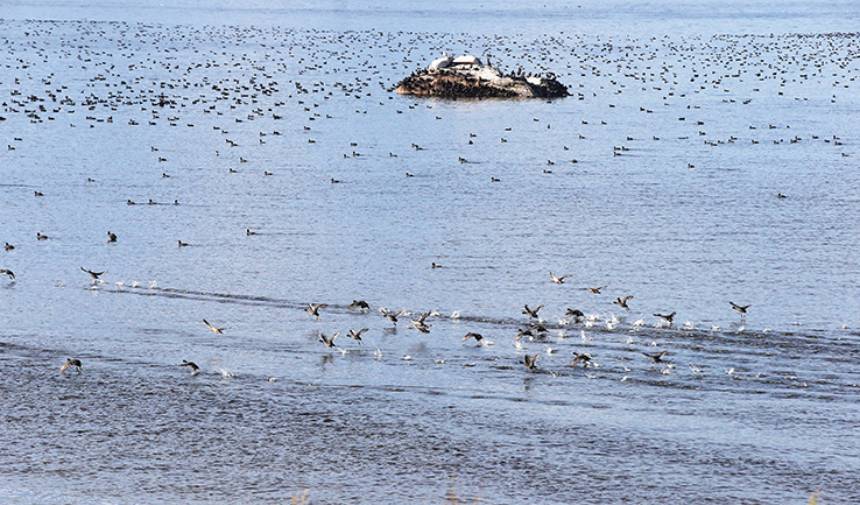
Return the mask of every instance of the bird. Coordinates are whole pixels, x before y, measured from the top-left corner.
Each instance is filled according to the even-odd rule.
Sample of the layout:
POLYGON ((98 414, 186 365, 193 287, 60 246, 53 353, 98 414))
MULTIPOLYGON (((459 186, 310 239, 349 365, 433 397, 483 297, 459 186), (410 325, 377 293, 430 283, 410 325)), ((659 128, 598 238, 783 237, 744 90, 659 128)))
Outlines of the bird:
POLYGON ((253 236, 257 235, 257 232, 248 228, 246 228, 246 236, 253 236))
POLYGON ((206 319, 202 319, 203 322, 212 333, 217 334, 223 334, 223 330, 227 328, 221 327, 217 327, 208 322, 206 319))
POLYGON ((4 268, 0 268, 0 275, 7 275, 11 280, 15 280, 15 274, 12 270, 4 268))
POLYGON ((570 275, 557 276, 553 274, 550 270, 549 275, 550 279, 552 283, 559 284, 564 284, 566 279, 570 275))
POLYGON ((388 311, 390 310, 385 309, 382 313, 384 317, 390 321, 396 326, 398 319, 403 313, 403 311, 394 312, 388 311))
POLYGON ((593 294, 601 294, 602 289, 606 289, 606 286, 601 286, 597 287, 591 287, 585 288, 593 294))
POLYGON ((83 268, 85 267, 80 267, 81 270, 86 273, 90 275, 94 281, 100 279, 98 278, 106 272, 104 271, 100 272, 96 272, 88 269, 83 268))
POLYGON ((189 246, 190 244, 181 240, 177 240, 178 247, 180 247, 180 248, 189 246))
POLYGON ((662 358, 669 353, 666 351, 661 351, 657 353, 641 353, 645 356, 651 359, 655 363, 667 363, 662 358))
POLYGON ((46 240, 49 238, 48 236, 40 232, 37 232, 36 236, 37 240, 41 241, 46 240))
POLYGON ((363 333, 364 333, 369 330, 367 329, 369 328, 363 328, 359 330, 350 329, 348 332, 347 336, 361 343, 362 339, 361 337, 363 333))
POLYGON ((536 363, 540 354, 526 354, 523 358, 523 363, 528 370, 532 370, 536 369, 536 363))
POLYGON ((5 242, 4 249, 6 252, 11 251, 15 249, 15 247, 14 245, 7 242, 5 242))
POLYGON ((581 310, 577 309, 567 308, 565 314, 568 317, 574 317, 574 322, 578 323, 581 322, 585 315, 581 310))
POLYGON ((626 310, 629 310, 628 301, 634 298, 632 295, 625 295, 627 296, 617 297, 612 303, 618 305, 626 310))
POLYGON ((744 306, 733 303, 735 302, 729 301, 730 306, 731 305, 732 309, 739 313, 742 317, 746 315, 748 310, 751 305, 748 305, 750 304, 744 306))
POLYGON ((673 320, 676 314, 677 313, 673 311, 672 313, 668 314, 666 314, 654 313, 653 316, 663 319, 667 324, 671 326, 673 324, 673 320))
POLYGON ((589 354, 583 353, 574 353, 574 356, 570 364, 571 367, 577 367, 578 363, 582 363, 584 368, 587 368, 591 363, 592 358, 589 354))
POLYGON ((195 375, 199 373, 200 368, 199 367, 196 363, 192 362, 191 361, 183 360, 181 364, 178 366, 183 366, 188 367, 191 371, 191 375, 195 375))
POLYGON ((527 315, 532 318, 537 318, 539 317, 538 312, 543 308, 543 304, 539 305, 533 309, 531 309, 528 305, 524 305, 524 307, 522 311, 522 314, 527 315))
POLYGON ((339 332, 336 332, 330 336, 330 337, 321 332, 319 334, 319 339, 327 348, 331 348, 335 347, 334 341, 339 334, 339 332))
POLYGON ((482 340, 484 337, 479 333, 474 332, 470 332, 466 334, 465 334, 463 338, 463 342, 471 338, 474 338, 476 342, 480 345, 482 340))
POLYGON ((354 310, 364 311, 365 312, 369 310, 370 308, 369 304, 363 300, 353 300, 348 306, 349 309, 354 310))
POLYGON ((117 242, 117 238, 118 238, 116 234, 110 231, 108 231, 107 234, 108 239, 107 242, 109 243, 113 243, 117 242))
POLYGON ((66 371, 70 369, 70 368, 74 368, 79 375, 82 370, 82 363, 80 359, 74 358, 68 358, 60 368, 60 374, 65 375, 66 371))
POLYGON ((430 314, 430 312, 426 312, 419 315, 417 319, 411 321, 412 326, 417 330, 422 333, 429 333, 431 326, 426 324, 425 320, 430 314))
POLYGON ((311 303, 306 307, 305 312, 312 316, 317 320, 320 320, 319 310, 328 306, 327 304, 315 304, 311 303))

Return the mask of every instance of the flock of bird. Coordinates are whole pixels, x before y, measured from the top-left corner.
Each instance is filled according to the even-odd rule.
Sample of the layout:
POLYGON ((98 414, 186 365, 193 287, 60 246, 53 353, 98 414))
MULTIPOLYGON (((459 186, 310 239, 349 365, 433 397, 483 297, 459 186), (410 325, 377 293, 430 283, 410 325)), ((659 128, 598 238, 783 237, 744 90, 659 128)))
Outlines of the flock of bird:
MULTIPOLYGON (((767 139, 774 145, 817 142, 844 158, 850 157, 841 136, 829 131, 801 137, 789 125, 751 120, 746 133, 711 135, 694 99, 698 94, 726 92, 725 102, 742 108, 764 94, 765 86, 781 98, 786 90, 830 88, 828 102, 837 103, 842 92, 853 87, 860 46, 853 34, 793 35, 772 37, 728 36, 636 39, 572 35, 549 35, 532 41, 500 35, 468 36, 447 34, 301 31, 247 27, 164 28, 160 26, 120 23, 0 22, 12 31, 0 36, 0 84, 9 91, 0 104, 0 135, 7 135, 6 151, 21 157, 36 147, 18 132, 9 134, 9 124, 67 123, 69 128, 126 128, 129 132, 148 127, 196 128, 204 123, 223 138, 209 150, 214 158, 230 160, 229 175, 249 171, 265 177, 274 175, 270 167, 257 167, 253 161, 254 148, 264 149, 273 140, 318 144, 317 125, 347 113, 342 106, 328 107, 331 101, 354 100, 354 114, 366 114, 372 106, 392 108, 397 115, 434 104, 395 98, 389 88, 401 76, 435 55, 455 47, 485 47, 498 64, 525 68, 536 73, 554 73, 571 87, 573 100, 605 102, 607 108, 630 107, 630 114, 653 114, 658 107, 683 108, 685 115, 676 117, 688 133, 677 138, 716 149, 743 141, 756 145, 765 138, 757 132, 778 130, 780 137, 767 139), (241 137, 231 127, 256 121, 272 127, 249 129, 243 125, 241 137), (82 85, 53 70, 58 66, 83 77, 82 85), (737 87, 748 91, 750 98, 738 99, 728 93, 737 87), (642 93, 642 102, 631 108, 627 95, 642 93), (298 133, 286 119, 303 123, 298 133), (584 80, 599 84, 586 89, 584 80), (165 77, 154 79, 149 76, 156 72, 165 77)), ((399 153, 359 150, 364 143, 355 140, 344 153, 341 146, 331 146, 331 158, 358 159, 372 156, 407 159, 406 150, 417 156, 426 149, 416 141, 399 153)), ((559 140, 556 153, 540 166, 540 174, 552 174, 556 165, 582 163, 582 158, 570 157, 574 142, 588 140, 581 132, 574 140, 559 140)), ((513 339, 545 339, 547 331, 539 316, 543 305, 522 307, 528 322, 513 339)), ((605 154, 607 161, 635 153, 643 142, 660 142, 660 135, 648 139, 625 136, 605 154)), ((150 145, 153 178, 173 179, 170 159, 159 146, 150 145)), ((473 163, 473 155, 465 150, 476 143, 477 134, 471 133, 451 156, 452 165, 473 163)), ((180 205, 180 199, 131 196, 124 197, 124 205, 180 205)), ((434 313, 427 310, 409 321, 410 329, 429 334, 434 313)), ((381 309, 380 314, 395 327, 408 312, 381 309)), ((570 365, 588 367, 593 362, 590 353, 574 353, 570 365)), ((325 348, 334 349, 339 333, 319 333, 319 341, 325 348)), ((482 334, 470 330, 462 338, 482 346, 492 345, 482 334)), ((525 354, 521 361, 527 370, 538 370, 538 354, 525 354)), ((626 312, 634 296, 622 293, 611 302, 626 312)), ((572 325, 582 323, 586 314, 573 307, 565 313, 572 325)), ((326 304, 308 304, 307 315, 320 321, 326 304)), ((506 145, 514 127, 499 125, 497 143, 506 145)), ((81 371, 82 361, 69 357, 60 372, 81 371)), ((345 335, 359 345, 368 328, 350 329, 345 335)), ((654 313, 664 326, 672 326, 677 312, 654 313)), ((110 245, 121 241, 121 224, 105 234, 110 245)), ((667 351, 642 354, 653 363, 664 364, 667 351)), ((16 244, 5 242, 4 264, 14 258, 16 244)), ((548 273, 551 284, 566 285, 570 276, 548 273)), ((606 120, 582 118, 579 126, 606 126, 606 120)), ((356 299, 349 308, 367 314, 370 304, 356 299)), ((96 284, 105 271, 81 267, 96 284)), ((205 328, 220 336, 226 329, 203 319, 205 328)), ((732 310, 745 317, 750 306, 728 302, 732 310)), ((16 272, 4 265, 0 273, 15 283, 16 272)), ((590 286, 581 288, 598 296, 607 286, 590 286)), ((201 368, 190 360, 180 363, 196 374, 201 368)), ((37 188, 32 196, 49 200, 50 193, 37 188)), ((41 230, 34 230, 37 242, 52 238, 41 230)), ((180 248, 192 245, 187 239, 172 237, 180 248)), ((804 103, 810 98, 799 94, 790 99, 804 103)), ((85 183, 97 186, 100 180, 87 176, 85 183)), ((491 183, 503 182, 497 174, 488 175, 491 183)), ((346 182, 334 176, 325 179, 332 184, 346 182)), ((260 233, 256 229, 244 228, 247 237, 260 233)), ((698 166, 688 161, 686 168, 694 171, 698 166)), ((433 261, 432 269, 445 267, 433 261)))

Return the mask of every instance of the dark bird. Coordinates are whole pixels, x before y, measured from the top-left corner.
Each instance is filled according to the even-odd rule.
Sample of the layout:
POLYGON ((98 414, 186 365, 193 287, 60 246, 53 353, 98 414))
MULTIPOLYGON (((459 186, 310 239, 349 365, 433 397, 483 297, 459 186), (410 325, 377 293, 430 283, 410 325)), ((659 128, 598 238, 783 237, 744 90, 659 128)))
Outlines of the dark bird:
POLYGON ((2 268, 0 268, 0 275, 7 275, 11 280, 15 280, 15 275, 13 271, 8 269, 2 268))
POLYGON ((7 242, 6 242, 4 246, 4 250, 8 252, 9 251, 11 251, 15 249, 15 246, 7 242))
POLYGON ((104 274, 105 272, 106 271, 98 272, 97 272, 80 267, 81 270, 91 276, 93 280, 98 280, 100 276, 104 274))
POLYGON ((178 366, 182 366, 187 367, 191 370, 191 374, 194 375, 198 374, 200 369, 199 367, 196 363, 192 362, 191 361, 183 360, 181 364, 178 366))
POLYGON ((731 305, 732 309, 739 313, 741 316, 745 316, 750 306, 749 304, 744 306, 736 304, 733 302, 729 301, 730 305, 731 305))
POLYGON ((662 358, 669 353, 666 351, 659 351, 661 352, 650 354, 652 353, 641 353, 645 356, 651 359, 655 363, 668 363, 662 358))
POLYGON ((575 322, 577 323, 581 322, 585 315, 581 310, 577 309, 567 308, 565 314, 568 317, 573 317, 575 322))
POLYGON ((117 242, 117 238, 118 238, 116 234, 110 231, 108 231, 107 234, 108 239, 107 242, 109 243, 113 243, 117 242))
POLYGON ((533 355, 526 354, 523 358, 523 363, 528 370, 532 370, 536 369, 536 363, 538 359, 539 355, 537 354, 531 354, 533 355))
POLYGON ((579 363, 583 363, 583 367, 587 368, 591 363, 592 358, 589 354, 583 353, 574 353, 574 356, 570 364, 571 367, 576 367, 579 363))
POLYGON ((654 313, 653 316, 663 319, 667 324, 671 326, 673 323, 674 318, 676 314, 677 313, 673 311, 672 313, 668 314, 666 314, 654 313))
POLYGON ((353 300, 347 307, 352 310, 367 311, 371 308, 366 301, 362 300, 353 300))
POLYGON ((64 375, 69 368, 73 368, 80 374, 82 370, 82 363, 80 359, 74 358, 68 358, 60 368, 60 373, 64 375))
POLYGON ((474 332, 470 332, 465 335, 464 334, 463 340, 465 341, 471 339, 469 338, 474 338, 477 343, 480 344, 483 338, 483 336, 479 333, 474 332))
POLYGON ((528 305, 524 305, 524 307, 522 311, 522 314, 526 315, 532 318, 538 318, 539 316, 539 311, 543 308, 543 304, 539 305, 533 309, 531 309, 528 305))

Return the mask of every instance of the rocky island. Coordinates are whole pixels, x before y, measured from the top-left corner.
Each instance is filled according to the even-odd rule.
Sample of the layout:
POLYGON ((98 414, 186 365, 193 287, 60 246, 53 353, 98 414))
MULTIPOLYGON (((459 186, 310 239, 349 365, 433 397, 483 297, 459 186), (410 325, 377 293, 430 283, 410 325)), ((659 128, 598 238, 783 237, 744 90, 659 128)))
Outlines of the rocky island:
POLYGON ((398 83, 394 89, 398 94, 456 99, 461 98, 557 98, 569 96, 568 88, 555 79, 555 75, 537 76, 524 74, 520 71, 514 74, 504 74, 489 63, 483 64, 480 59, 472 55, 465 55, 454 57, 445 55, 431 62, 427 68, 415 72, 398 83))

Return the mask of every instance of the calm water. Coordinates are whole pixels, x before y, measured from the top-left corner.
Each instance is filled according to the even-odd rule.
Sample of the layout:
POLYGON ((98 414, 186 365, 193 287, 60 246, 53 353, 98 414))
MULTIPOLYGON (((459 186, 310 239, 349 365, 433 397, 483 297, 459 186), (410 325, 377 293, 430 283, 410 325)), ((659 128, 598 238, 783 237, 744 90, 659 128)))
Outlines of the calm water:
POLYGON ((0 284, 0 503, 287 503, 307 498, 312 503, 803 503, 818 490, 821 503, 860 503, 860 380, 855 368, 860 354, 860 152, 857 135, 859 34, 841 34, 860 27, 860 7, 850 2, 552 2, 529 8, 504 4, 327 2, 281 6, 271 3, 41 2, 4 2, 0 17, 0 185, 0 240, 15 245, 0 261, 17 276, 0 284), (390 93, 392 84, 442 51, 488 53, 504 69, 554 70, 575 94, 558 102, 416 100, 390 93), (541 305, 548 336, 515 342, 523 304, 541 305), (57 371, 68 355, 83 360, 84 373, 61 376, 57 371), (429 335, 410 328, 409 318, 431 309, 429 335), (380 307, 410 310, 395 327, 377 313, 380 307), (590 353, 596 366, 570 368, 573 352, 590 353), (349 311, 346 304, 361 297, 372 305, 369 315, 349 311), (673 328, 657 328, 655 313, 677 312, 673 328), (320 333, 341 332, 333 352, 317 341, 320 333), (461 338, 472 330, 494 343, 480 348, 461 338), (303 311, 310 302, 327 303, 318 322, 303 311), (583 323, 562 321, 569 306, 589 315, 583 323), (529 372, 520 363, 524 354, 539 353, 538 370, 529 372), (367 327, 362 345, 344 337, 347 330, 367 327), (202 366, 198 376, 176 365, 186 358, 202 366), (671 367, 641 355, 666 350, 671 367), (207 331, 202 318, 227 328, 221 336, 207 331), (95 285, 79 267, 106 272, 95 285), (551 284, 548 272, 571 275, 564 285, 551 284), (728 304, 752 305, 743 321, 728 304), (611 301, 634 294, 627 312, 611 301))

